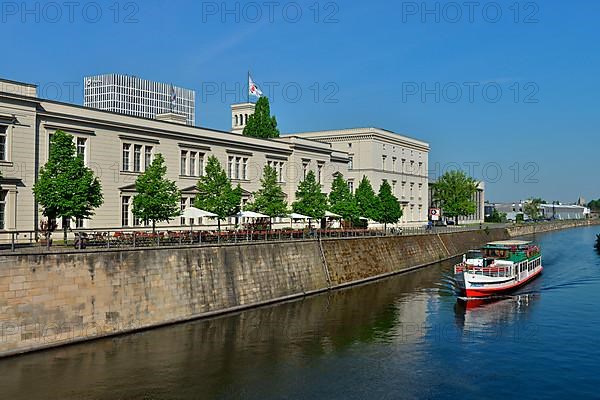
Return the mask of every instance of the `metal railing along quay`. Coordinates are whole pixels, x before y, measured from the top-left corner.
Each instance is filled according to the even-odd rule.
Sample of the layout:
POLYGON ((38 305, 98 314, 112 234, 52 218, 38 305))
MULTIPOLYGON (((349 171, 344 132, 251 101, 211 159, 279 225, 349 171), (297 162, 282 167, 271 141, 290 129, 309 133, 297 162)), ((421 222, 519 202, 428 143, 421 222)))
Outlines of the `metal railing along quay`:
POLYGON ((232 230, 192 230, 188 227, 158 227, 154 233, 148 229, 138 229, 134 230, 121 228, 101 229, 69 229, 66 243, 63 230, 57 230, 49 234, 32 231, 13 231, 0 233, 0 252, 38 253, 53 252, 68 250, 87 250, 114 249, 212 245, 219 244, 262 243, 272 241, 335 239, 366 237, 439 234, 483 229, 483 226, 447 226, 430 228, 424 227, 411 227, 380 229, 291 229, 253 230, 244 229, 232 230))

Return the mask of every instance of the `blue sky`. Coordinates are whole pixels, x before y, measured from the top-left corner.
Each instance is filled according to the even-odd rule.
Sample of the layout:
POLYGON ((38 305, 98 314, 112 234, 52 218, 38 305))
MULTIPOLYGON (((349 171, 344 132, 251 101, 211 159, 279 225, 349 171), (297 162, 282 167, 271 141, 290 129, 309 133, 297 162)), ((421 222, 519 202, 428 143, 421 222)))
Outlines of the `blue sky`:
POLYGON ((382 1, 365 2, 309 1, 241 2, 165 1, 79 2, 70 8, 62 2, 2 2, 0 17, 4 59, 0 66, 0 77, 38 83, 42 96, 82 104, 82 76, 116 71, 196 89, 198 125, 227 130, 230 123, 229 103, 242 100, 247 70, 272 98, 272 109, 283 132, 367 126, 377 126, 429 141, 431 172, 434 176, 457 164, 487 181, 488 199, 501 202, 539 195, 547 200, 575 201, 580 194, 588 199, 600 197, 598 163, 600 116, 598 105, 600 58, 600 2, 591 1, 485 2, 430 2, 382 1))

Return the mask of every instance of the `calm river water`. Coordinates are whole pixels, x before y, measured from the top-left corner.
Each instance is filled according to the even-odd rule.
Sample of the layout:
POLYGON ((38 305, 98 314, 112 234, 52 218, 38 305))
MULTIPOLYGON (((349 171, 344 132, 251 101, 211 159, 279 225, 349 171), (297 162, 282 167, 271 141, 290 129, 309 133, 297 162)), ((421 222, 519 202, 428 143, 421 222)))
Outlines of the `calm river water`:
POLYGON ((485 305, 465 304, 453 296, 448 280, 452 265, 444 264, 372 284, 215 319, 192 322, 118 338, 104 340, 0 360, 0 397, 4 399, 239 399, 388 399, 455 398, 470 399, 493 398, 600 398, 600 254, 592 247, 599 228, 581 228, 537 236, 544 254, 545 271, 543 276, 513 295, 485 305))

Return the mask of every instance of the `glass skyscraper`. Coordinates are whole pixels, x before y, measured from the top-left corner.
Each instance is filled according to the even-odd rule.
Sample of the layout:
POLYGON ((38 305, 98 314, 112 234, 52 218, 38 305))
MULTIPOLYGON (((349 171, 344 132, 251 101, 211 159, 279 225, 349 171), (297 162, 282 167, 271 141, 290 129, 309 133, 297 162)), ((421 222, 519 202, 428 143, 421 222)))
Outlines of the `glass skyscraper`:
POLYGON ((174 86, 170 84, 151 81, 132 76, 119 74, 104 74, 84 78, 84 106, 92 108, 120 113, 128 115, 155 119, 157 114, 172 113, 186 116, 186 125, 195 126, 195 91, 174 86))

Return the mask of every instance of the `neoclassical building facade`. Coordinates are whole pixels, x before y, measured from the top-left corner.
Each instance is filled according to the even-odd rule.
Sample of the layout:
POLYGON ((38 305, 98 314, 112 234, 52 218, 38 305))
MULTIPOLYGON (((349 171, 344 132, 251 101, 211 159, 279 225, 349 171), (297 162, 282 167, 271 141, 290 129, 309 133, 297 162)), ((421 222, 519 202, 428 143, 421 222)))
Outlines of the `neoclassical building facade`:
MULTIPOLYGON (((40 169, 48 159, 50 138, 58 129, 73 135, 78 153, 83 155, 86 165, 92 168, 101 181, 105 201, 90 220, 71 221, 71 227, 102 228, 136 227, 142 223, 132 216, 132 200, 135 193, 135 181, 159 152, 165 157, 168 178, 176 182, 182 193, 181 207, 191 204, 196 194, 196 184, 202 174, 208 157, 212 155, 217 157, 235 185, 240 184, 243 190, 243 202, 247 202, 259 187, 264 166, 269 163, 279 171, 280 182, 289 203, 294 202, 297 185, 308 169, 320 173, 323 190, 327 193, 336 172, 346 172, 349 154, 337 150, 328 144, 294 136, 271 140, 252 138, 233 133, 185 125, 185 120, 176 115, 161 115, 154 119, 136 117, 38 98, 35 85, 0 79, 0 169, 2 173, 0 211, 0 231, 32 231, 39 227, 42 217, 40 209, 34 200, 32 189, 40 169)), ((190 223, 177 217, 166 226, 177 226, 190 223)))
MULTIPOLYGON (((132 201, 135 194, 135 180, 149 165, 158 152, 165 158, 168 178, 174 180, 182 193, 181 204, 182 209, 191 204, 197 193, 196 186, 209 156, 216 156, 233 183, 242 187, 243 193, 242 203, 246 203, 259 188, 264 166, 268 164, 277 170, 280 183, 289 204, 293 203, 298 185, 310 170, 314 171, 324 193, 328 193, 335 175, 342 172, 353 191, 363 176, 368 176, 377 192, 383 179, 389 181, 404 210, 401 224, 412 225, 426 223, 428 201, 427 176, 429 144, 377 128, 354 129, 290 134, 269 140, 242 136, 243 129, 254 109, 254 103, 232 104, 232 128, 230 132, 186 125, 186 119, 180 115, 167 113, 152 119, 132 116, 38 98, 36 85, 0 79, 0 198, 0 232, 37 230, 43 217, 39 205, 35 202, 32 189, 37 180, 40 169, 48 159, 50 138, 59 129, 72 135, 77 151, 102 182, 104 203, 90 220, 69 221, 70 227, 97 229, 104 228, 133 229, 142 225, 132 214, 132 201)), ((160 225, 171 227, 187 225, 192 221, 179 218, 160 225)))

